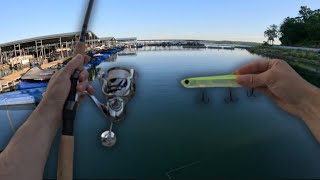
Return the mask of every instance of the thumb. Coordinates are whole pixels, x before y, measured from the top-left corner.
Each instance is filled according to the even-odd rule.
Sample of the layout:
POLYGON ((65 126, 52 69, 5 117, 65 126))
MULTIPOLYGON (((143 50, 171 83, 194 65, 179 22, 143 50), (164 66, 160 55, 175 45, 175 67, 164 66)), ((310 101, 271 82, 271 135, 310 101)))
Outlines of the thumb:
POLYGON ((77 69, 81 71, 83 70, 83 66, 85 62, 84 62, 85 60, 83 55, 79 54, 78 54, 69 62, 68 63, 64 69, 63 68, 63 72, 67 74, 69 76, 71 76, 74 72, 77 69))
POLYGON ((241 86, 253 88, 267 86, 266 82, 267 82, 266 78, 265 73, 260 73, 262 74, 252 74, 240 75, 237 79, 237 81, 241 86))

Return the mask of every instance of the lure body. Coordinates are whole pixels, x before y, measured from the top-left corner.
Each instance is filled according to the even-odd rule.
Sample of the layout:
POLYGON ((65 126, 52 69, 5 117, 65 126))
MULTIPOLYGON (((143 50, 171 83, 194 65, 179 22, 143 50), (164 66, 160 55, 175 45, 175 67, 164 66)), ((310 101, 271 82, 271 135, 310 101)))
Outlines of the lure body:
POLYGON ((183 79, 181 82, 182 85, 186 88, 205 88, 224 87, 240 87, 242 86, 238 84, 236 80, 239 76, 240 75, 224 75, 220 76, 212 76, 202 77, 198 77, 183 79))

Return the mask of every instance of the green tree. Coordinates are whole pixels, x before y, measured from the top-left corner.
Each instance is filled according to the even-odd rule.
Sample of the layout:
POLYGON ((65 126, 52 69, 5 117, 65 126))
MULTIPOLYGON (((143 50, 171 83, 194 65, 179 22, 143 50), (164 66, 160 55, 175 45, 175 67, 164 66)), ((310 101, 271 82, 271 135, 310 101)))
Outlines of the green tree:
POLYGON ((307 36, 306 42, 307 41, 316 43, 320 43, 320 12, 314 12, 313 14, 309 16, 309 17, 305 22, 305 28, 307 36))
POLYGON ((299 11, 299 15, 301 16, 304 21, 308 20, 311 15, 313 14, 313 11, 311 9, 306 6, 301 6, 299 11))
POLYGON ((304 39, 308 36, 306 35, 305 26, 303 22, 302 22, 300 18, 293 18, 287 17, 281 25, 280 28, 279 32, 281 37, 279 39, 283 45, 294 45, 304 41, 304 39))
POLYGON ((298 17, 290 18, 292 17, 287 17, 280 26, 279 33, 280 31, 280 37, 279 39, 283 45, 287 45, 310 46, 316 46, 320 47, 320 9, 314 10, 312 10, 306 6, 301 6, 298 17))
POLYGON ((274 41, 277 37, 278 39, 278 33, 279 35, 278 30, 278 26, 274 24, 269 27, 268 28, 264 33, 264 36, 267 37, 267 41, 268 43, 271 42, 273 46, 274 42, 274 41))

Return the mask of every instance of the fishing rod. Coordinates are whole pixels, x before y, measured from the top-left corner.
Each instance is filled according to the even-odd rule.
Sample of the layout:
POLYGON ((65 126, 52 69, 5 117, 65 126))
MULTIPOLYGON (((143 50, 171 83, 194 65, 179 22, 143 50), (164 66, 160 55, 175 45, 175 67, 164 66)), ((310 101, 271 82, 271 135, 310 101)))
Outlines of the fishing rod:
MULTIPOLYGON (((79 77, 81 70, 76 70, 70 78, 71 82, 71 88, 63 109, 63 117, 62 134, 60 144, 58 160, 57 179, 60 180, 73 180, 73 163, 74 145, 73 126, 76 115, 77 103, 78 97, 76 88, 78 83, 79 77)), ((80 35, 79 40, 76 44, 74 49, 73 56, 80 54, 84 55, 86 47, 85 44, 85 39, 92 8, 93 6, 94 0, 89 0, 85 16, 80 35)))

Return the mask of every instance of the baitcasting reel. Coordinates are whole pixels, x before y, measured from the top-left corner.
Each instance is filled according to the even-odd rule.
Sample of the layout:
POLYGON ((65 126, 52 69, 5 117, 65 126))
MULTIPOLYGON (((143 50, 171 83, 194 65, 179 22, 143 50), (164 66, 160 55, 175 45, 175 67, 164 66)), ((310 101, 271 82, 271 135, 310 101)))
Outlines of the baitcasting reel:
POLYGON ((112 131, 113 123, 117 123, 121 121, 125 118, 126 114, 126 105, 129 101, 134 95, 135 91, 135 73, 133 69, 129 69, 117 67, 108 70, 106 74, 105 73, 99 74, 99 80, 102 87, 102 91, 106 98, 106 103, 104 104, 100 103, 95 96, 89 95, 103 114, 104 114, 106 118, 110 120, 110 126, 109 130, 102 133, 101 138, 102 145, 108 147, 112 147, 116 142, 116 134, 112 131))

